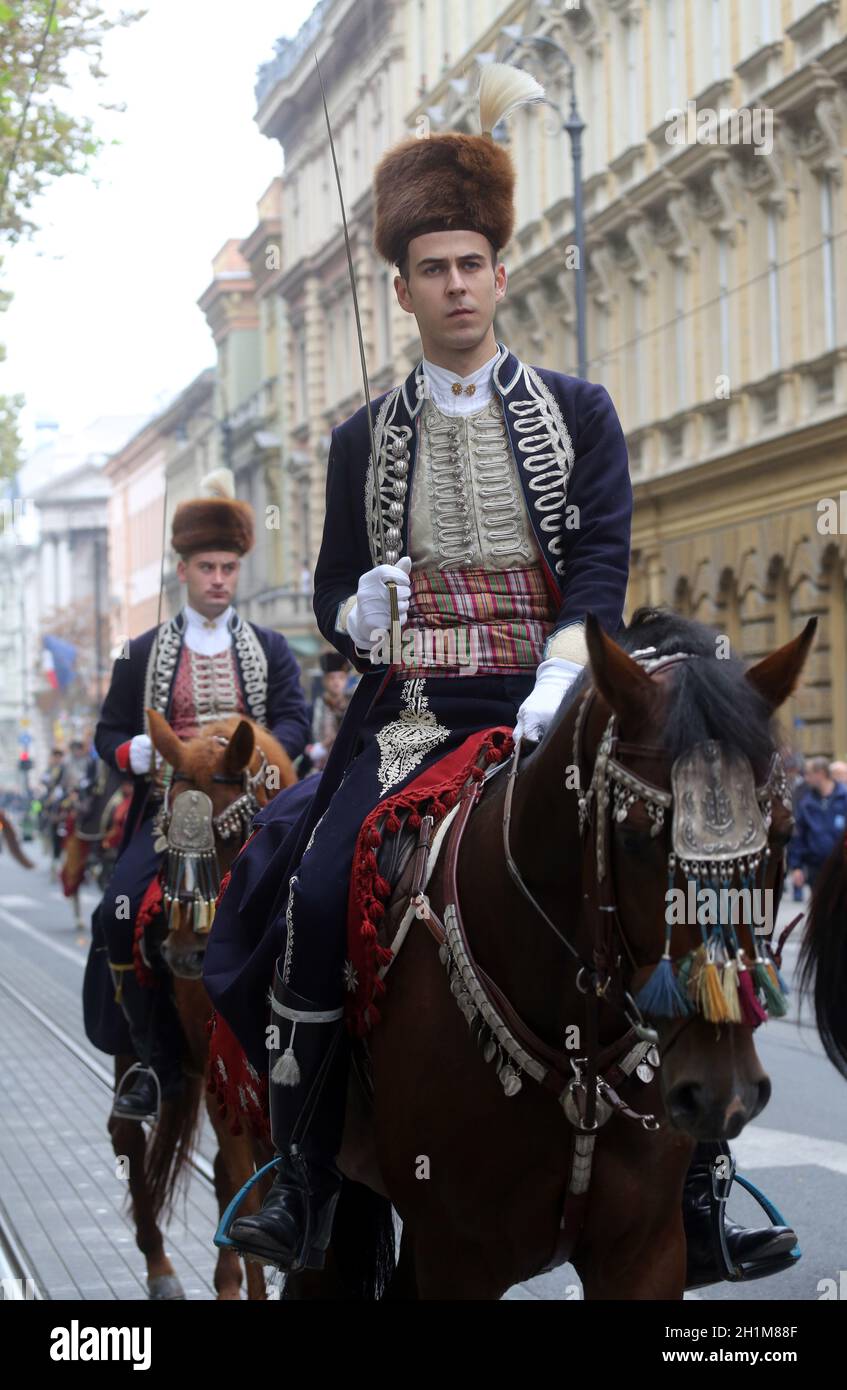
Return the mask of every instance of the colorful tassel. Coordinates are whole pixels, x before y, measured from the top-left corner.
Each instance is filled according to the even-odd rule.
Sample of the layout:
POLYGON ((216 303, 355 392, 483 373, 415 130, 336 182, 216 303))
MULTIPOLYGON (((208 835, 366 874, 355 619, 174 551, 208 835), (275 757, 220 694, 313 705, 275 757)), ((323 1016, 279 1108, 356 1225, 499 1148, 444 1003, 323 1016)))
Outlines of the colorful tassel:
POLYGON ((719 969, 713 960, 707 960, 698 975, 697 990, 698 1006, 705 1019, 710 1022, 719 1023, 730 1021, 723 994, 719 969))
POLYGON ((743 1023, 754 1028, 767 1020, 767 1015, 757 999, 749 970, 739 961, 739 996, 743 1023))
POLYGON ((738 962, 734 959, 726 962, 721 973, 722 990, 727 1010, 729 1021, 733 1023, 742 1023, 742 1015, 739 994, 738 962))
POLYGON ((786 1015, 788 1011, 787 1003, 783 994, 779 988, 775 969, 762 957, 756 957, 753 968, 753 976, 755 983, 764 996, 764 1005, 770 1018, 782 1017, 786 1015))
POLYGON ((640 1010, 651 1017, 683 1017, 692 1012, 692 1007, 675 978, 670 957, 667 951, 662 957, 649 978, 636 996, 636 1002, 640 1010))
POLYGON ((765 942, 763 948, 766 954, 767 961, 775 974, 777 985, 783 995, 787 997, 790 993, 790 989, 781 973, 777 959, 769 943, 765 942))

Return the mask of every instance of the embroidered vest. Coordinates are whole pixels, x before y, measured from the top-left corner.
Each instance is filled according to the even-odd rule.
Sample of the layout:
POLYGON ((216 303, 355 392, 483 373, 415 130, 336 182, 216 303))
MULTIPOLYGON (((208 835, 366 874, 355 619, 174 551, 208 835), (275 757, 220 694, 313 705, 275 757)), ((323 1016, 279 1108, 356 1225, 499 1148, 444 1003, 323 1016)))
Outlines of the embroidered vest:
POLYGON ((201 731, 203 725, 245 711, 245 702, 240 688, 234 648, 230 647, 213 656, 193 651, 183 644, 172 691, 169 721, 174 731, 182 738, 189 738, 201 731))

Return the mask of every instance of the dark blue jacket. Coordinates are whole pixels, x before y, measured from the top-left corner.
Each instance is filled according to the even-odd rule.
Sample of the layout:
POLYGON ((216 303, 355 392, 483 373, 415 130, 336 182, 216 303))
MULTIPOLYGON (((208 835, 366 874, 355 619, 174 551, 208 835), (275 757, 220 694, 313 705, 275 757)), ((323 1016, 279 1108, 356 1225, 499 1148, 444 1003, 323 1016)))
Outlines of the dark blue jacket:
MULTIPOLYGON (((629 571, 632 495, 625 438, 614 406, 604 386, 540 368, 527 367, 501 344, 493 380, 501 402, 529 518, 540 550, 547 585, 557 608, 554 631, 582 621, 590 610, 612 636, 620 628, 629 571)), ((314 608, 320 632, 362 672, 374 673, 370 661, 357 655, 352 639, 335 629, 339 606, 356 593, 360 576, 379 562, 369 543, 367 509, 372 491, 368 476, 370 445, 365 406, 332 432, 328 466, 324 534, 315 573, 314 608)), ((423 395, 418 396, 418 366, 401 386, 370 403, 379 450, 381 439, 408 432, 409 463, 399 553, 406 554, 409 512, 423 395)))
MULTIPOLYGON (((275 631, 249 623, 267 660, 266 689, 259 689, 260 679, 255 672, 244 672, 239 655, 239 643, 235 641, 238 674, 248 713, 263 713, 259 719, 282 744, 292 759, 300 756, 310 736, 307 706, 300 680, 299 666, 284 637, 275 631)), ((156 632, 153 628, 129 642, 127 654, 115 660, 109 691, 102 707, 94 738, 97 753, 109 766, 121 769, 116 757, 119 747, 145 730, 145 692, 149 660, 156 632)), ((166 625, 174 634, 172 671, 160 707, 167 718, 170 712, 173 684, 184 634, 185 617, 180 613, 166 625)), ((146 777, 136 777, 133 801, 127 821, 126 837, 131 833, 146 797, 149 782, 146 777)), ((244 621, 235 613, 231 621, 234 639, 244 621)))
POLYGON ((836 783, 833 791, 829 797, 823 797, 814 787, 802 799, 797 806, 795 832, 789 846, 788 859, 790 868, 817 868, 829 857, 839 840, 843 840, 847 831, 847 785, 836 783))

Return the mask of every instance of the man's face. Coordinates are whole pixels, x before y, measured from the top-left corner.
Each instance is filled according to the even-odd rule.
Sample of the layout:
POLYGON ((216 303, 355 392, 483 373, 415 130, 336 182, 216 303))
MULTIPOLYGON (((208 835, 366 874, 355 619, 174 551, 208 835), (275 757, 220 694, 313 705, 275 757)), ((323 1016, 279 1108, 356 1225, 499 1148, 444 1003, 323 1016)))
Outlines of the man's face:
POLYGON ((492 325, 496 306, 505 297, 506 271, 503 264, 492 267, 490 244, 481 233, 465 231, 438 231, 413 238, 408 247, 408 283, 399 275, 393 280, 398 300, 404 310, 415 315, 425 350, 459 351, 472 350, 486 337, 492 325))
POLYGON ((197 552, 186 560, 180 560, 176 570, 179 580, 187 585, 187 603, 206 618, 214 618, 225 611, 235 597, 240 566, 240 557, 232 552, 222 551, 197 552))
POLYGON ((324 690, 332 697, 337 698, 345 689, 347 678, 347 674, 343 671, 332 671, 324 674, 323 679, 324 690))

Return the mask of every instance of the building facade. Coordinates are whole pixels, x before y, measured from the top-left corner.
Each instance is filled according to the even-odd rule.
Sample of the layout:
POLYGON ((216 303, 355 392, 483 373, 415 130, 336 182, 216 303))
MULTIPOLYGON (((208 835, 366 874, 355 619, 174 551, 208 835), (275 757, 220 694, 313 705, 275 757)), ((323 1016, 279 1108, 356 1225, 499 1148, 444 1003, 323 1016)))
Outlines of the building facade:
POLYGON ((479 66, 508 57, 535 72, 558 107, 527 108, 510 120, 508 137, 518 170, 517 232, 504 254, 510 285, 497 319, 498 336, 525 359, 568 372, 577 371, 573 185, 569 143, 560 118, 569 105, 568 54, 585 129, 583 178, 588 312, 588 376, 609 388, 627 433, 636 500, 628 613, 644 602, 670 604, 714 626, 744 659, 756 659, 818 614, 819 635, 802 690, 785 713, 788 738, 805 752, 847 756, 847 497, 833 529, 832 515, 847 477, 847 298, 844 154, 847 125, 847 0, 479 0, 456 5, 433 0, 322 0, 302 30, 259 70, 257 123, 286 152, 282 217, 283 270, 277 286, 283 309, 283 457, 301 459, 300 503, 288 509, 289 543, 295 562, 311 568, 319 540, 329 430, 361 404, 362 394, 339 210, 312 50, 318 44, 347 205, 373 395, 397 381, 419 356, 415 326, 394 302, 393 273, 371 251, 373 167, 386 146, 407 135, 442 129, 474 129, 479 66), (550 39, 550 45, 522 45, 529 35, 550 39))

